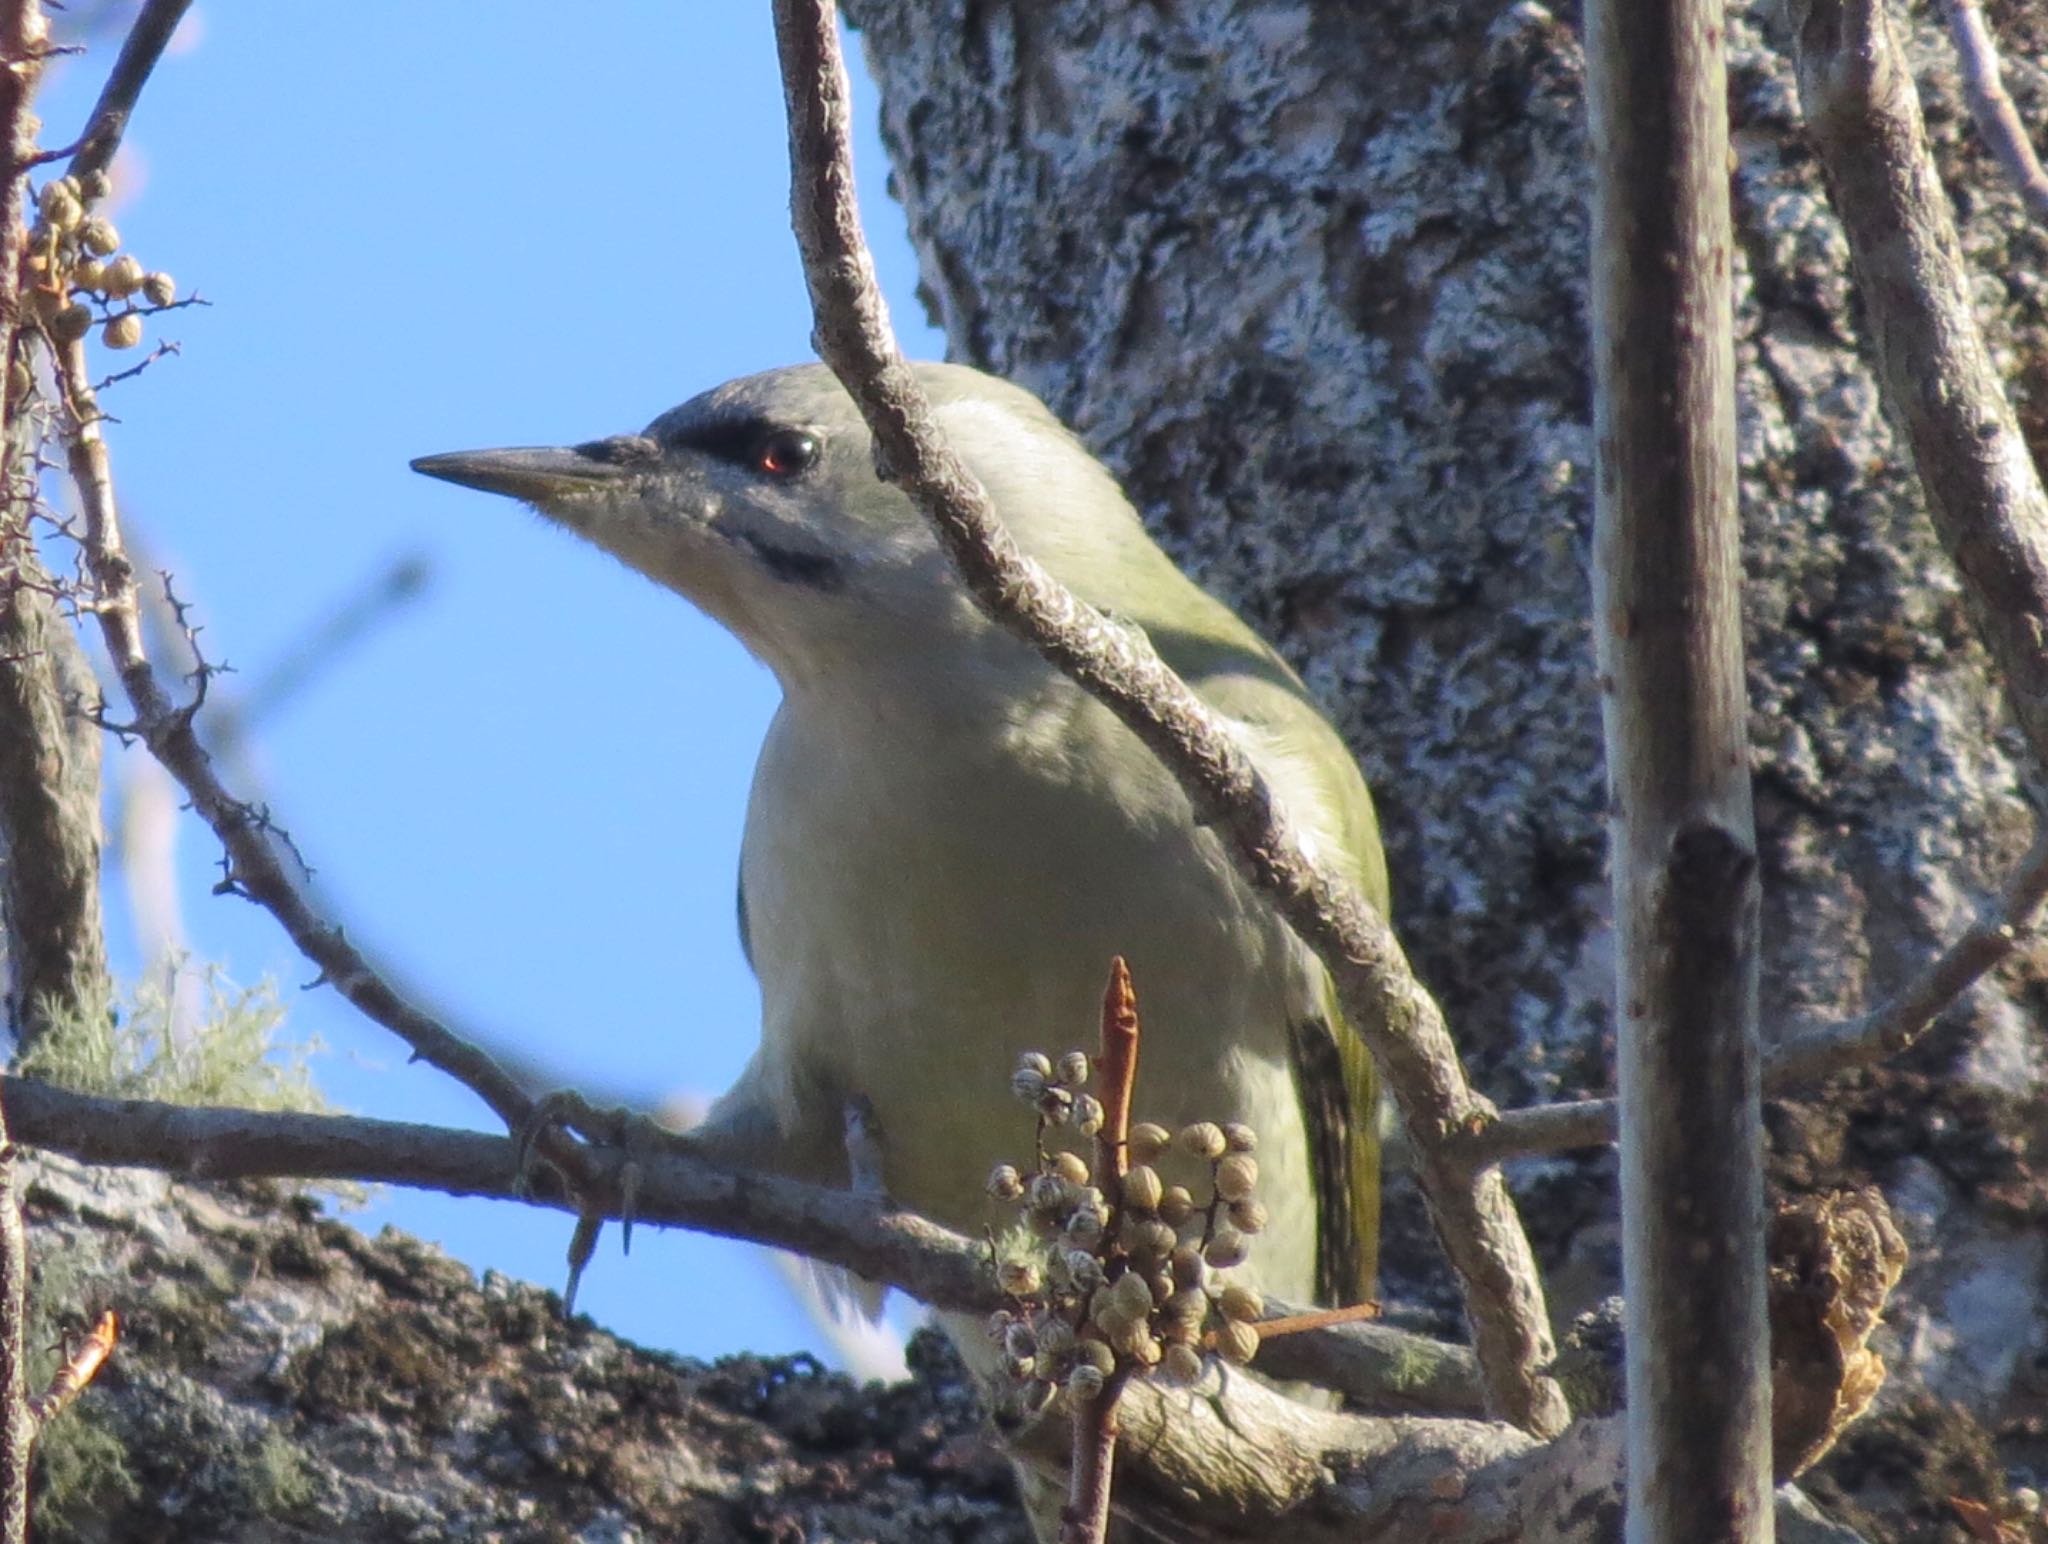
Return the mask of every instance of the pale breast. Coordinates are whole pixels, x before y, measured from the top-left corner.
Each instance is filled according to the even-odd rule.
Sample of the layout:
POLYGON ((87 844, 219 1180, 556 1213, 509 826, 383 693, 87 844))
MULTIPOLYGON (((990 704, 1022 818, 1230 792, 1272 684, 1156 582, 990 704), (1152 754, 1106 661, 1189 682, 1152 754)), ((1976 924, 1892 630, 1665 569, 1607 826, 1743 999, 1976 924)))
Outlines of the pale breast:
POLYGON ((1262 1196, 1274 1216, 1256 1273, 1269 1289, 1306 1301, 1312 1278, 1313 1232, 1307 1161, 1286 1049, 1288 1019, 1309 1011, 1313 968, 1298 944, 1234 876, 1214 839, 1192 827, 1185 799, 1144 751, 1096 705, 1059 681, 1022 707, 1013 698, 1000 724, 904 710, 858 727, 788 704, 774 725, 756 778, 743 862, 750 934, 764 997, 763 1060, 794 1124, 836 1130, 845 1098, 864 1094, 880 1119, 887 1186, 897 1199, 964 1231, 1004 1219, 981 1189, 993 1163, 1030 1161, 1034 1118, 1008 1091, 1009 1074, 1021 1050, 1094 1049, 1109 958, 1121 953, 1132 967, 1144 1023, 1137 1114, 1172 1126, 1192 1119, 1243 1120, 1261 1131, 1262 1196))

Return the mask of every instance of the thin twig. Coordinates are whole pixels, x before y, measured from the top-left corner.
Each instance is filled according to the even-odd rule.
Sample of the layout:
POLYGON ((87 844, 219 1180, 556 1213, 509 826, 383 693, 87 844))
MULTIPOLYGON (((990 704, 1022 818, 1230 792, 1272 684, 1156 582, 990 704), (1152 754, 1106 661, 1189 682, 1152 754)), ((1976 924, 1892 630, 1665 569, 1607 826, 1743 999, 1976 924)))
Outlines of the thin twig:
POLYGON ((1354 890, 1308 860, 1292 824, 1241 746, 1214 714, 1160 661, 1143 636, 1086 608, 1023 553, 1001 523, 986 492, 940 435, 923 392, 894 343, 853 198, 849 94, 831 0, 777 0, 773 7, 790 127, 793 217, 813 305, 817 349, 857 402, 891 475, 925 514, 982 609, 1094 695, 1161 758, 1246 876, 1332 971, 1343 1006, 1368 1037, 1401 1107, 1438 1237, 1461 1281, 1474 1340, 1496 1414, 1539 1434, 1557 1432, 1569 1416, 1562 1395, 1545 1371, 1555 1354, 1533 1255, 1499 1171, 1463 1165, 1446 1148, 1447 1135, 1490 1118, 1493 1108, 1471 1089, 1437 1006, 1417 981, 1389 927, 1354 890))
MULTIPOLYGON (((54 351, 69 422, 66 455, 85 517, 85 552, 94 591, 94 610, 105 644, 135 716, 130 728, 174 777, 227 850, 226 888, 246 894, 269 910, 328 982, 361 1011, 405 1040, 417 1059, 441 1069, 474 1091, 509 1127, 520 1128, 532 1119, 535 1101, 484 1049, 463 1040, 400 994, 341 933, 316 912, 295 875, 296 857, 265 815, 230 794, 193 726, 196 704, 174 703, 147 656, 135 572, 124 550, 100 415, 88 381, 84 343, 75 339, 54 351)), ((580 1148, 550 1131, 542 1137, 547 1158, 575 1178, 582 1178, 580 1148)))
POLYGON ((1958 56, 1965 93, 1979 131, 2035 221, 2048 225, 2048 177, 2036 154, 2025 125, 2004 86, 1997 49, 1976 0, 1941 0, 1941 7, 1958 56))
MULTIPOLYGON (((1866 1015, 1790 1035, 1765 1055, 1762 1071, 1763 1091, 1770 1096, 1784 1095, 1850 1069, 1874 1065, 1910 1049, 1945 1011, 2038 932, 2048 907, 2048 828, 2043 829, 2009 878, 2001 898, 1899 990, 1866 1015)), ((1616 1132, 1616 1103, 1611 1099, 1588 1099, 1517 1109, 1458 1137, 1456 1147, 1471 1162, 1492 1162, 1612 1143, 1616 1132)))

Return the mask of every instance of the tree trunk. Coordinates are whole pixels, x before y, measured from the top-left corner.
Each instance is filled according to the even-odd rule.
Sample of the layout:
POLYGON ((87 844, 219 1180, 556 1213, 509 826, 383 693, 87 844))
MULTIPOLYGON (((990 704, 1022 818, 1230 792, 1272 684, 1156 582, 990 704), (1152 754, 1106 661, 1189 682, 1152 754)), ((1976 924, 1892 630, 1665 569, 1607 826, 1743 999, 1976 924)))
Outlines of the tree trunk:
MULTIPOLYGON (((1034 388, 1115 468, 1171 548, 1286 648, 1351 736, 1374 783, 1390 848, 1397 923, 1488 1091, 1515 1103, 1610 1087, 1612 962, 1589 588, 1592 446, 1587 345, 1588 153, 1577 19, 1533 3, 1098 5, 1079 0, 862 0, 850 9, 881 91, 893 178, 921 258, 925 300, 959 355, 1034 388)), ((1729 17, 1737 258, 1737 379, 1753 793, 1764 876, 1764 1033, 1868 1008, 1967 923, 2030 835, 2022 754, 1866 362, 1843 240, 1800 132, 1791 70, 1758 5, 1729 17)), ((1915 1256, 1881 1343, 1894 1381, 1818 1482, 1876 1537, 1923 1537, 1954 1522, 1944 1498, 2004 1491, 2014 1467, 2044 1464, 2043 1275, 2048 1191, 2026 1151, 2042 1129, 2042 950, 2031 949, 1897 1066, 1842 1078, 1767 1111, 1773 1183, 1785 1191, 1874 1179, 1903 1219, 1915 1256), (1920 1493, 1895 1496, 1901 1447, 1937 1457, 1920 1493)), ((2048 447, 2048 245, 1971 131, 1937 17, 1915 9, 1908 37, 1992 336, 2038 456, 2048 447)), ((1564 1319, 1616 1288, 1616 1210, 1607 1155, 1512 1168, 1564 1319)), ((1409 1314, 1449 1327, 1455 1300, 1412 1197, 1390 1205, 1386 1284, 1409 1314)), ((2022 118, 2048 119, 2048 23, 2016 4, 1989 9, 2022 118)))

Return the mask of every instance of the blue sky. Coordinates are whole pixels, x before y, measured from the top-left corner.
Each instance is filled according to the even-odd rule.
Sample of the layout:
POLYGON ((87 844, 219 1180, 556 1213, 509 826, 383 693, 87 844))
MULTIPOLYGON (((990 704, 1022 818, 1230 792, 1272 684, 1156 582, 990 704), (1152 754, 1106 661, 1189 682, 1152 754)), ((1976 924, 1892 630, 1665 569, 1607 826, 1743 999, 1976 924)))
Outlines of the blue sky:
MULTIPOLYGON (((351 933, 454 1019, 610 1094, 716 1093, 753 1044, 758 1003, 733 933, 733 876, 751 761, 775 703, 774 683, 713 623, 511 504, 415 477, 411 456, 494 444, 567 443, 630 429, 723 378, 809 357, 809 316, 787 221, 782 107, 765 7, 612 2, 567 29, 559 5, 299 6, 216 0, 202 5, 148 90, 132 130, 115 216, 128 248, 213 303, 164 318, 154 331, 183 349, 106 396, 115 471, 131 521, 195 607, 209 656, 239 668, 222 693, 261 678, 322 616, 395 560, 416 553, 429 567, 427 587, 256 727, 250 769, 351 933)), ((331 1099, 362 1114, 486 1126, 482 1106, 322 989, 267 915, 211 893, 217 844, 185 816, 177 863, 191 948, 241 981, 277 980, 296 1033, 325 1043, 316 1071, 331 1099)), ((579 1307, 634 1338, 699 1354, 820 1345, 757 1253, 718 1241, 642 1230, 623 1261, 612 1237, 587 1275, 579 1307)), ((510 1206, 388 1192, 364 1215, 440 1241, 471 1264, 559 1285, 568 1221, 510 1206)), ((862 80, 861 182, 888 298, 910 353, 944 352, 913 299, 915 272, 899 210, 885 198, 872 92, 862 80)), ((47 144, 74 138, 117 44, 111 35, 65 67, 44 98, 47 144)), ((141 964, 132 930, 115 917, 124 969, 141 964)))

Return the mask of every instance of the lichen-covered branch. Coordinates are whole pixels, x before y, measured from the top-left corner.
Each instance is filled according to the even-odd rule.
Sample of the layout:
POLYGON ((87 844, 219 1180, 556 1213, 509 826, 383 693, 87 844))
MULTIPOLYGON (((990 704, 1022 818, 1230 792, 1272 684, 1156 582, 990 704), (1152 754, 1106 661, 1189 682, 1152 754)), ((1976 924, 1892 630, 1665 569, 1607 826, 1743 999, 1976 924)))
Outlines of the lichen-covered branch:
POLYGON ((777 0, 774 10, 790 124, 793 216, 812 298, 817 349, 859 404, 891 475, 929 519, 979 604, 1110 708, 1170 769, 1246 875, 1331 969, 1344 1005, 1370 1041, 1404 1115, 1436 1231, 1462 1284, 1473 1338, 1495 1412, 1539 1434, 1560 1430, 1569 1413, 1546 1369, 1554 1353, 1540 1279, 1515 1207, 1497 1170, 1464 1165, 1445 1145, 1449 1134, 1488 1119, 1492 1108, 1469 1084, 1436 1004, 1415 977, 1388 925, 1360 897, 1308 860, 1284 810, 1230 733, 1137 635, 1084 607, 1021 552, 1000 522, 985 491, 937 432, 928 403, 896 347, 862 233, 853 194, 848 90, 831 0, 777 0))

